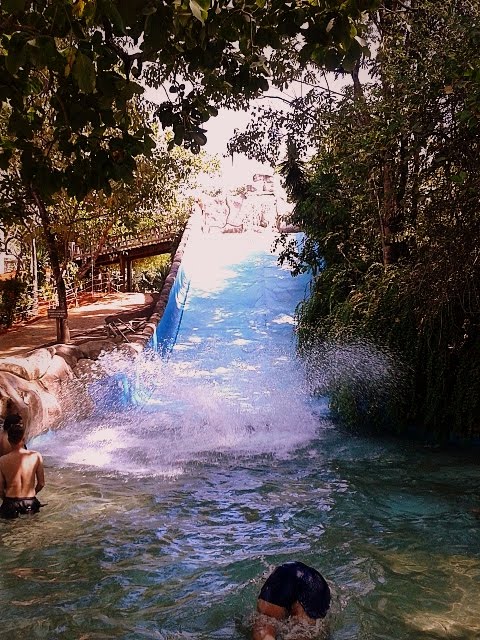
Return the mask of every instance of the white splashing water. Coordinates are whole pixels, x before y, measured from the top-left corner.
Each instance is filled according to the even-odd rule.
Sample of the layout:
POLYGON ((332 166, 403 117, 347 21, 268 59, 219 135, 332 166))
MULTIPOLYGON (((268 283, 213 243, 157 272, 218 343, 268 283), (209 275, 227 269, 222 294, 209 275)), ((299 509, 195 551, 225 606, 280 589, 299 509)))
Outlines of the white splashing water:
POLYGON ((132 474, 174 476, 183 473, 187 464, 214 455, 261 455, 272 454, 284 456, 313 438, 319 430, 319 407, 313 405, 301 366, 296 358, 293 328, 295 307, 305 294, 306 280, 292 278, 289 272, 278 266, 276 258, 270 251, 272 235, 241 237, 202 238, 189 248, 186 264, 191 264, 191 285, 179 333, 171 356, 166 360, 155 354, 146 354, 133 364, 116 353, 105 355, 99 364, 110 375, 108 384, 96 384, 92 390, 98 409, 95 415, 86 421, 73 423, 42 442, 42 448, 57 464, 94 466, 109 471, 132 474), (107 397, 110 410, 99 410, 107 397), (198 260, 194 261, 195 251, 199 251, 198 260), (125 402, 125 395, 130 396, 130 402, 125 402), (222 252, 216 249, 220 241, 222 252))
POLYGON ((183 473, 187 463, 203 459, 214 453, 236 455, 274 454, 284 456, 314 437, 319 427, 319 417, 301 379, 296 379, 294 362, 289 363, 290 371, 282 369, 280 379, 272 379, 275 369, 268 371, 255 371, 255 380, 263 379, 263 389, 253 388, 252 378, 247 376, 238 388, 205 375, 205 371, 196 372, 194 366, 162 360, 158 357, 139 360, 134 371, 124 378, 125 370, 132 367, 132 363, 112 354, 103 358, 103 366, 121 375, 122 387, 117 382, 109 383, 108 394, 111 399, 112 385, 118 391, 118 408, 98 412, 87 420, 70 424, 50 437, 37 437, 35 447, 41 443, 43 450, 59 465, 77 465, 98 467, 104 470, 130 474, 174 476, 183 473), (123 387, 127 384, 134 388, 132 394, 136 404, 122 406, 123 387), (283 386, 289 375, 288 390, 283 386))
POLYGON ((342 344, 336 343, 328 343, 318 344, 310 348, 304 355, 304 363, 307 371, 308 383, 311 392, 326 395, 336 388, 345 384, 355 389, 359 393, 374 389, 377 395, 392 395, 396 385, 400 390, 404 382, 400 374, 403 368, 399 366, 391 352, 370 341, 365 340, 361 341, 357 340, 342 344))

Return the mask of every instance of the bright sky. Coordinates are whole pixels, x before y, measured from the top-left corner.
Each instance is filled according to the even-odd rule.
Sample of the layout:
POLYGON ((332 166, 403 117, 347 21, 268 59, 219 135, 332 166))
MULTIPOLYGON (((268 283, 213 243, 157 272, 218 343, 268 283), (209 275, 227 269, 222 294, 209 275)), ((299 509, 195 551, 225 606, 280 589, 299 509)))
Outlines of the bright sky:
MULTIPOLYGON (((250 184, 255 173, 274 174, 274 169, 267 164, 261 164, 256 161, 250 160, 242 154, 235 154, 232 160, 232 156, 224 157, 227 153, 227 144, 236 129, 243 130, 251 118, 248 111, 235 111, 224 109, 219 109, 218 116, 209 120, 204 126, 207 131, 207 143, 203 148, 209 155, 218 155, 221 165, 222 178, 204 182, 206 186, 216 187, 221 186, 228 190, 236 186, 250 184)), ((153 101, 158 103, 165 99, 165 93, 161 89, 156 91, 150 88, 147 92, 147 96, 153 101)), ((264 107, 268 101, 276 108, 280 108, 279 102, 273 98, 269 101, 267 96, 286 95, 272 88, 261 102, 264 107)), ((290 97, 295 94, 300 95, 304 89, 301 83, 293 83, 288 90, 290 97)), ((345 81, 339 81, 333 78, 333 74, 328 74, 330 88, 338 90, 345 81)))
MULTIPOLYGON (((207 130, 207 143, 204 148, 209 154, 220 156, 224 185, 227 189, 239 185, 251 183, 254 173, 263 173, 270 174, 274 173, 274 169, 267 164, 261 164, 253 160, 249 160, 242 154, 235 154, 232 162, 232 157, 223 158, 227 151, 227 144, 236 128, 243 130, 250 120, 250 112, 220 109, 217 117, 211 119, 204 125, 207 130)), ((264 107, 269 104, 279 110, 283 105, 275 97, 291 98, 302 95, 305 91, 305 85, 299 82, 293 82, 284 93, 272 87, 259 103, 264 107)), ((319 84, 325 87, 329 86, 333 91, 341 91, 344 85, 350 82, 349 77, 341 78, 335 78, 333 73, 327 73, 328 86, 324 80, 319 78, 319 84)))
POLYGON ((263 165, 247 158, 242 154, 235 154, 232 160, 232 156, 223 157, 227 152, 227 143, 232 136, 235 128, 242 130, 250 120, 249 112, 220 109, 218 116, 208 121, 205 126, 207 130, 207 143, 203 149, 211 155, 218 155, 221 163, 222 179, 223 186, 228 189, 232 187, 251 183, 254 173, 264 173, 273 174, 273 169, 268 165, 263 165))
MULTIPOLYGON (((219 109, 218 116, 211 119, 203 125, 207 132, 207 143, 202 149, 212 156, 218 156, 221 164, 222 177, 214 179, 215 185, 211 184, 207 186, 215 186, 219 183, 227 189, 237 186, 251 183, 254 173, 274 173, 270 165, 263 165, 255 161, 248 160, 244 155, 235 154, 232 162, 232 157, 223 158, 227 151, 227 143, 232 136, 235 128, 242 130, 249 121, 249 112, 235 111, 224 109, 219 109)), ((158 104, 166 98, 163 89, 155 90, 148 87, 146 94, 149 99, 158 104)))

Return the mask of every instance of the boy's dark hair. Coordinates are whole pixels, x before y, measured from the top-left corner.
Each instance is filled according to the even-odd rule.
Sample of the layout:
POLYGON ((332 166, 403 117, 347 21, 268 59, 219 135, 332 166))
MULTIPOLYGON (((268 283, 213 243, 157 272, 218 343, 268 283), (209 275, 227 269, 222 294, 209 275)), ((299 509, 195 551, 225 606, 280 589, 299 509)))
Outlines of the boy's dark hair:
POLYGON ((21 442, 25 435, 25 428, 22 422, 18 422, 10 427, 8 430, 8 440, 10 444, 15 445, 21 442))
POLYGON ((18 414, 9 414, 5 417, 3 425, 3 429, 8 432, 11 428, 13 426, 19 424, 23 424, 22 417, 18 414))

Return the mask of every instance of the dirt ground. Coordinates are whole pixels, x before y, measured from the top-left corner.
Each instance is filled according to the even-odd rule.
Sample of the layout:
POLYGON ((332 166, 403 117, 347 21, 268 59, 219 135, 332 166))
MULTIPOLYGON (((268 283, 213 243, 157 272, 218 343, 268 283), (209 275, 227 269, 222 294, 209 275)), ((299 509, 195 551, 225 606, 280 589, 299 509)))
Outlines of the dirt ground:
MULTIPOLYGON (((72 342, 76 342, 93 337, 107 337, 104 325, 105 317, 122 313, 140 311, 152 303, 152 295, 141 293, 112 293, 99 298, 93 302, 77 307, 68 308, 69 324, 72 342)), ((22 325, 15 326, 4 333, 0 333, 0 358, 21 356, 36 348, 56 343, 56 320, 48 319, 45 314, 37 318, 22 325)))

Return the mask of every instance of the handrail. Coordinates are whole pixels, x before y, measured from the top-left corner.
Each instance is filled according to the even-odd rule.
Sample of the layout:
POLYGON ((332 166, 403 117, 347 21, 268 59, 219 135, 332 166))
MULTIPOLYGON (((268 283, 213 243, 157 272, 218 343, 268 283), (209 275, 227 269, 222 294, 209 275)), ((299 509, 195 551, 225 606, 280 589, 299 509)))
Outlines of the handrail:
MULTIPOLYGON (((80 294, 87 293, 95 294, 102 293, 111 293, 112 291, 119 292, 121 289, 122 285, 110 279, 103 280, 105 279, 91 278, 90 279, 81 281, 80 283, 71 285, 66 287, 66 294, 67 304, 74 302, 76 307, 78 304, 78 298, 80 294)), ((58 306, 58 294, 55 293, 54 299, 49 300, 51 306, 58 306)))
MULTIPOLYGON (((89 293, 93 294, 117 292, 121 291, 121 284, 110 280, 100 281, 94 277, 93 284, 91 278, 66 288, 67 306, 78 306, 79 299, 80 295, 89 293)), ((26 321, 38 315, 40 308, 53 308, 58 307, 58 296, 56 292, 47 296, 43 295, 39 292, 35 299, 33 285, 27 285, 27 293, 30 294, 30 300, 16 309, 14 322, 26 321)))
MULTIPOLYGON (((129 235, 126 234, 121 236, 111 237, 102 249, 100 255, 104 255, 151 244, 170 241, 174 239, 178 230, 172 229, 165 230, 155 229, 141 234, 129 235)), ((91 253, 87 251, 83 251, 75 245, 71 250, 71 258, 74 260, 86 259, 91 257, 91 253)))
MULTIPOLYGON (((163 242, 173 242, 179 230, 175 225, 165 230, 158 228, 133 236, 124 235, 110 238, 108 244, 104 246, 100 255, 111 253, 116 253, 141 246, 163 242)), ((83 280, 79 283, 68 286, 66 290, 67 306, 78 306, 78 298, 82 293, 91 292, 92 294, 118 292, 122 289, 122 284, 116 282, 110 278, 105 281, 95 277, 88 280, 83 280)), ((15 311, 15 322, 28 320, 39 314, 39 307, 54 308, 59 306, 58 295, 56 291, 48 296, 42 296, 40 292, 34 297, 34 285, 29 285, 26 290, 31 293, 31 299, 15 311)), ((91 254, 83 251, 72 243, 70 254, 72 260, 86 259, 91 258, 91 254)))

